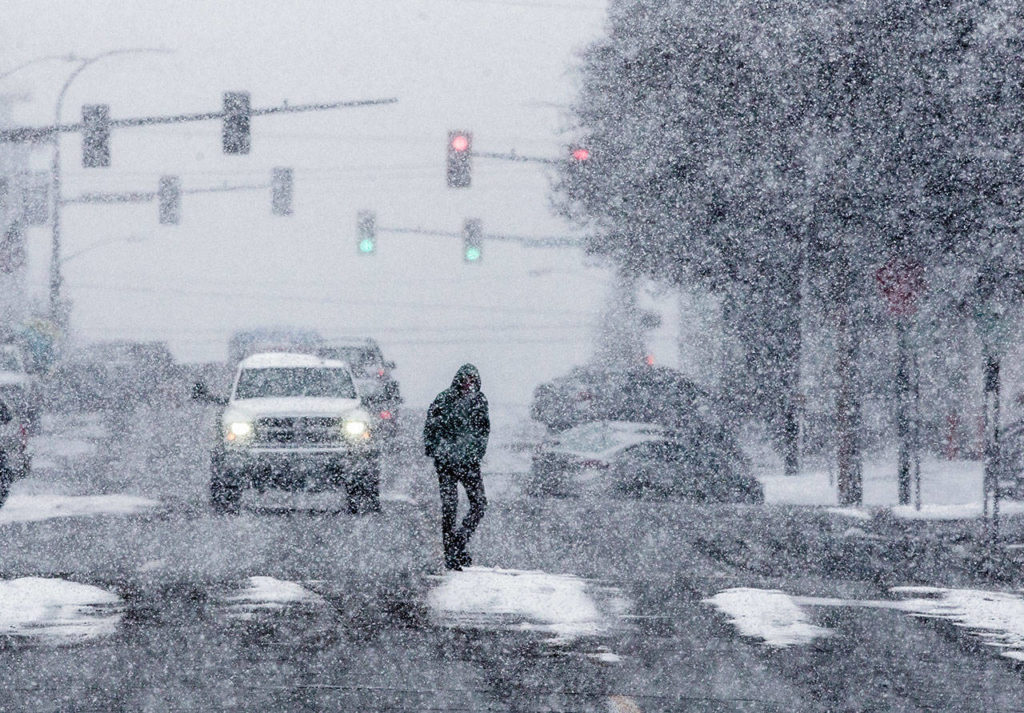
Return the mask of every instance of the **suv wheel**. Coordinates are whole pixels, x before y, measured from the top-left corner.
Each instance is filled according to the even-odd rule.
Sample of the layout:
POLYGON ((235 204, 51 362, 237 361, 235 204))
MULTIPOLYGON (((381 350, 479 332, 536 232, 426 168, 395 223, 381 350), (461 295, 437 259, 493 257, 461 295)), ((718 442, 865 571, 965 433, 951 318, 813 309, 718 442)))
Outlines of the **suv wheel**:
POLYGON ((377 512, 381 511, 379 488, 380 477, 379 472, 379 467, 375 466, 351 478, 346 485, 346 491, 349 511, 353 514, 361 514, 377 512))
POLYGON ((236 476, 225 469, 220 459, 214 457, 211 461, 210 496, 210 502, 214 511, 219 514, 226 514, 237 515, 240 510, 242 488, 236 476))

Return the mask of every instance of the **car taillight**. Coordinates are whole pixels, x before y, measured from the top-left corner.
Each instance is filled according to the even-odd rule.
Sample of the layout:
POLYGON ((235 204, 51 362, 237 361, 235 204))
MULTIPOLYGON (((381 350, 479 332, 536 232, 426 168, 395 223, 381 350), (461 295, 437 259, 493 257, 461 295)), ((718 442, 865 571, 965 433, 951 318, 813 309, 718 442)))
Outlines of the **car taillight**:
POLYGON ((380 368, 377 372, 378 377, 382 378, 386 375, 386 371, 380 368))
POLYGON ((21 449, 24 450, 27 448, 28 442, 28 434, 27 429, 24 424, 19 424, 20 443, 21 449))
POLYGON ((393 417, 393 413, 388 410, 383 410, 385 411, 381 411, 380 415, 381 419, 386 420, 391 420, 393 417))
POLYGON ((589 459, 581 462, 581 467, 586 468, 606 469, 610 466, 608 463, 600 460, 589 459))

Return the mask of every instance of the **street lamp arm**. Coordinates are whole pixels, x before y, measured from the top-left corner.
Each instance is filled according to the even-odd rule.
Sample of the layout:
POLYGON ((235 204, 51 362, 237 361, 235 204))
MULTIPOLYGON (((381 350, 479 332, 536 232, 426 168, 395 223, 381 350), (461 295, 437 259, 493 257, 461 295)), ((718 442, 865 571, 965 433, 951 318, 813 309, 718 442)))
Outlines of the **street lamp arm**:
POLYGON ((48 55, 30 60, 0 74, 0 80, 4 79, 30 66, 48 61, 59 60, 67 62, 72 62, 78 59, 74 54, 67 54, 65 55, 48 55))
POLYGON ((66 315, 62 313, 60 294, 63 280, 61 273, 61 212, 62 202, 60 135, 56 127, 60 126, 62 109, 65 96, 72 83, 86 68, 100 60, 117 55, 151 53, 167 54, 174 51, 166 48, 128 48, 111 50, 89 57, 80 59, 80 65, 68 76, 59 93, 56 106, 53 137, 53 156, 51 165, 52 193, 53 204, 49 296, 49 304, 51 319, 63 329, 66 315))
POLYGON ((129 236, 125 237, 114 237, 98 241, 86 247, 62 257, 60 261, 62 265, 82 255, 108 245, 120 243, 131 244, 144 242, 146 238, 138 236, 129 236))

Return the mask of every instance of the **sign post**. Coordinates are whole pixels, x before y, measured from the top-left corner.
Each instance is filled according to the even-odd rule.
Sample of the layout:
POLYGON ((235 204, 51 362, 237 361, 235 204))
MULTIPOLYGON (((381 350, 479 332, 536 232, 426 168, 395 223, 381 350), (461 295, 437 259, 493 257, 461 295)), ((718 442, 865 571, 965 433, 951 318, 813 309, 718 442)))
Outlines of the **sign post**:
POLYGON ((895 377, 897 396, 896 427, 899 444, 898 469, 898 492, 900 505, 910 505, 912 479, 916 486, 915 506, 920 510, 919 407, 917 403, 919 395, 919 377, 916 354, 911 358, 908 342, 911 319, 916 312, 918 295, 925 289, 924 270, 920 263, 902 258, 894 257, 876 271, 875 277, 878 288, 886 301, 889 314, 894 318, 898 333, 896 373, 895 377))

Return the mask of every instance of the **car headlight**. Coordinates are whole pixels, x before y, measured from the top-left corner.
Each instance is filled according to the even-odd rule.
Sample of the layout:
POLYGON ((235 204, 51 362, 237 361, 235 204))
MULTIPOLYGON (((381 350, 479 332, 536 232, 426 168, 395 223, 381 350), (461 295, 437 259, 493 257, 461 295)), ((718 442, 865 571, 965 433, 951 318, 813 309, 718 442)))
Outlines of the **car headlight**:
POLYGON ((235 421, 228 424, 225 440, 231 441, 242 440, 252 435, 253 431, 253 426, 250 422, 242 421, 235 421))
POLYGON ((369 438, 370 434, 368 425, 365 421, 356 419, 350 419, 343 422, 343 430, 346 436, 353 438, 369 438))

